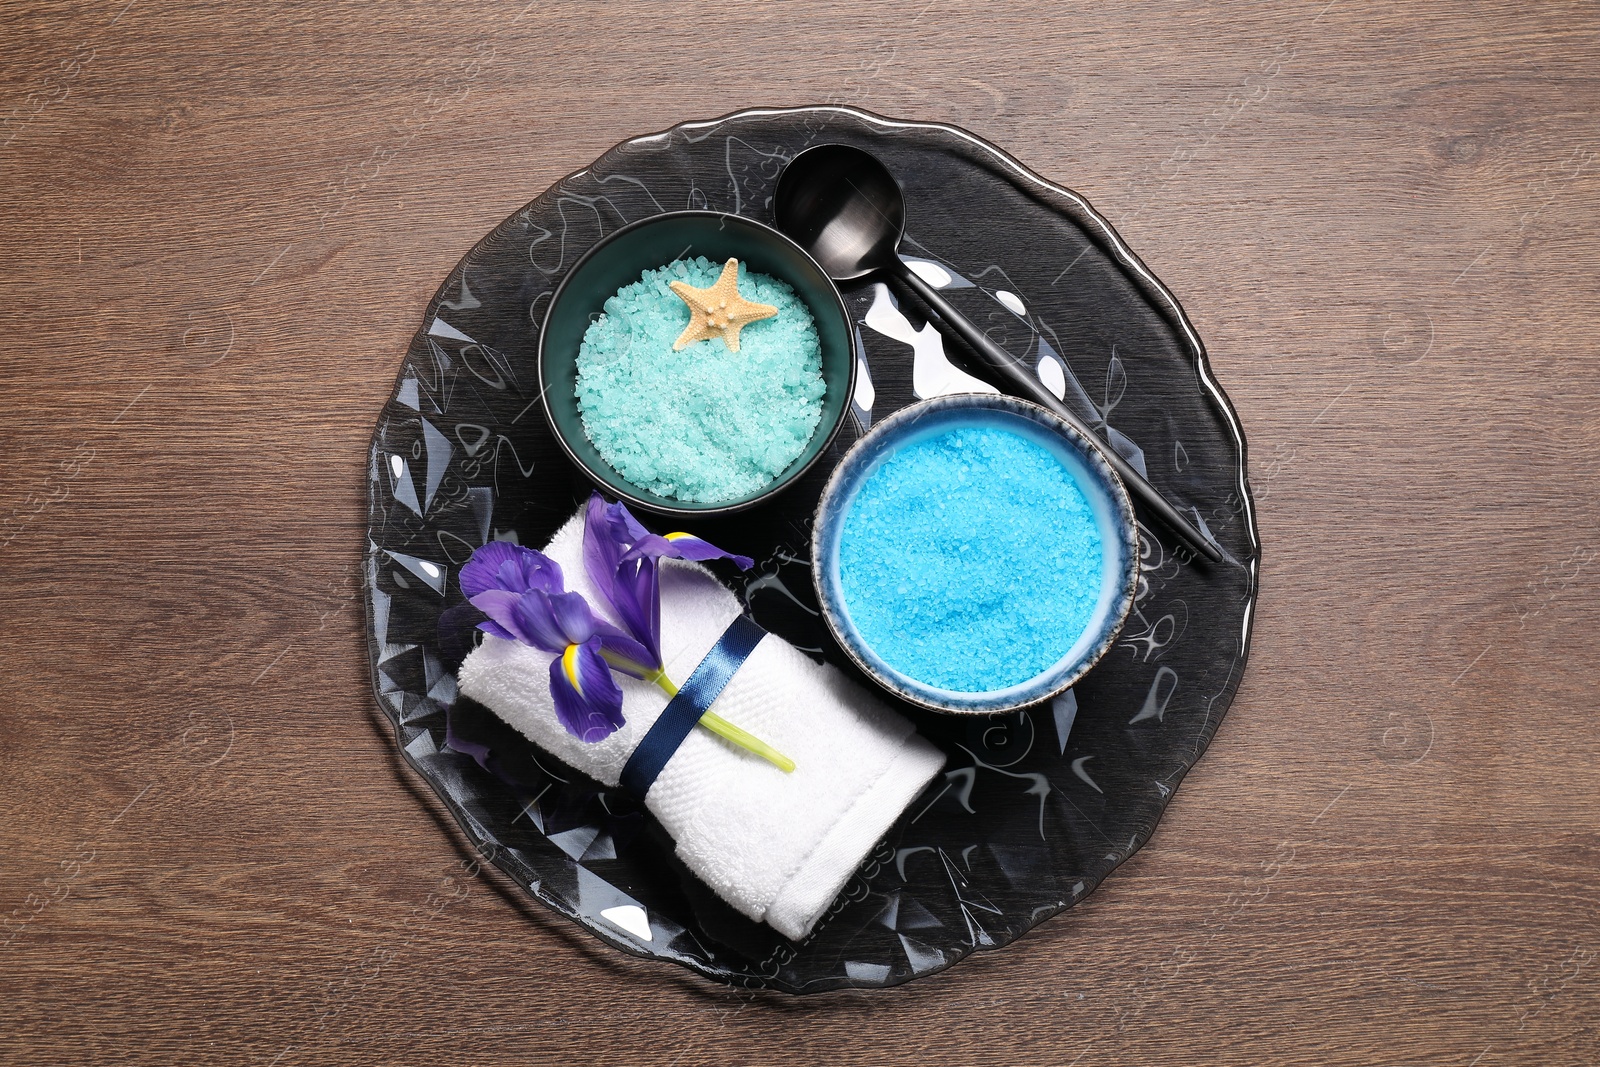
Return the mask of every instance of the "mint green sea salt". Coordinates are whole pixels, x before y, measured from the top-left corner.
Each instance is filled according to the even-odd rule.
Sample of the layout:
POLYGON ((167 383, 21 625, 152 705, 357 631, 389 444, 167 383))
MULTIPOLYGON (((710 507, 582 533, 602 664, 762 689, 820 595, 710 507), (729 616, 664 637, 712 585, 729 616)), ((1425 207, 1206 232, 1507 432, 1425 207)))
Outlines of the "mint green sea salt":
POLYGON ((730 352, 720 337, 694 343, 675 353, 672 345, 690 321, 689 308, 668 286, 675 279, 702 289, 715 284, 723 265, 698 257, 643 272, 639 281, 620 288, 585 332, 577 361, 576 393, 585 433, 603 458, 632 484, 683 501, 714 503, 746 496, 771 482, 804 451, 821 417, 825 386, 821 372, 820 343, 812 314, 785 281, 739 267, 739 291, 744 298, 778 307, 778 315, 742 327, 739 352, 730 352))

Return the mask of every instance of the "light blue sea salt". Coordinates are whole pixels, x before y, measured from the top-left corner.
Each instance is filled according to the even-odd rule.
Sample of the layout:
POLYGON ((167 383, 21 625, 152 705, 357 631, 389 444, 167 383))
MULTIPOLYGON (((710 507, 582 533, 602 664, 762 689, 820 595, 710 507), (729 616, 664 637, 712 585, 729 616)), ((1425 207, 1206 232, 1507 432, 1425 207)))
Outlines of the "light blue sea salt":
POLYGON ((840 582, 848 615, 865 642, 894 669, 925 684, 958 692, 991 692, 1035 678, 1062 658, 1084 631, 1100 597, 1103 546, 1086 494, 1062 459, 1039 442, 1003 428, 974 424, 908 443, 869 475, 850 504, 840 533, 840 582))
POLYGON ((723 265, 698 257, 643 272, 639 281, 620 288, 585 332, 577 361, 576 393, 586 435, 609 464, 635 485, 678 500, 712 503, 743 497, 770 483, 803 452, 820 420, 825 386, 821 371, 820 343, 812 313, 786 282, 739 267, 739 292, 746 299, 778 307, 778 315, 742 327, 739 352, 731 352, 720 337, 694 343, 675 353, 672 346, 691 319, 687 304, 668 287, 675 279, 703 289, 716 283, 723 265))

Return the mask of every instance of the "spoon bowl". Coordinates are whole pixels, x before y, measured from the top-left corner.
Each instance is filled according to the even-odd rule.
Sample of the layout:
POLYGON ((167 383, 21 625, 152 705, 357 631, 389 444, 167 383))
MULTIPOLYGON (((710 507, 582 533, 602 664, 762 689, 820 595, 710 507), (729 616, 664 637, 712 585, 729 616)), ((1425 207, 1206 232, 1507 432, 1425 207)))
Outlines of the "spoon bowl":
POLYGON ((904 230, 904 194, 895 179, 875 156, 847 145, 821 145, 798 154, 784 170, 775 192, 773 207, 778 228, 805 248, 834 281, 855 281, 879 270, 893 269, 904 230))

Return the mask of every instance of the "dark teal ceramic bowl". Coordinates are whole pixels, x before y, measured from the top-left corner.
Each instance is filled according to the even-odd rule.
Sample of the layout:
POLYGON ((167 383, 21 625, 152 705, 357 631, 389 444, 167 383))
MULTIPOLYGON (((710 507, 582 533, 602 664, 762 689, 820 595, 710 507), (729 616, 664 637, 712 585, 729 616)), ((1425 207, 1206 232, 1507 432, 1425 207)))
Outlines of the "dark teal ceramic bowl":
POLYGON ((992 394, 958 394, 934 398, 905 407, 883 420, 849 450, 835 468, 820 499, 813 524, 812 571, 817 597, 827 626, 851 660, 883 688, 910 702, 935 711, 985 715, 999 714, 1048 701, 1074 684, 1104 656, 1116 639, 1133 604, 1139 575, 1139 536, 1131 498, 1102 453, 1102 446, 1045 408, 1019 398, 992 394), (1102 548, 1098 596, 1087 624, 1060 659, 1032 678, 1004 688, 980 692, 946 690, 908 675, 883 660, 852 620, 840 573, 840 543, 847 516, 860 489, 880 466, 906 446, 956 428, 979 426, 1003 429, 1033 441, 1054 454, 1082 489, 1100 535, 1102 548))
POLYGON ((835 285, 803 249, 775 229, 739 216, 707 211, 681 211, 650 217, 616 231, 591 248, 572 268, 553 294, 539 339, 538 366, 544 410, 557 439, 572 461, 607 493, 656 513, 680 516, 711 516, 745 510, 783 490, 819 460, 842 426, 855 385, 857 362, 848 314, 835 285), (805 450, 773 481, 745 497, 711 503, 691 502, 663 496, 631 483, 603 459, 584 432, 576 391, 576 362, 583 335, 604 304, 621 287, 636 281, 644 270, 657 268, 674 260, 699 256, 718 262, 737 257, 750 270, 783 279, 808 306, 817 324, 825 386, 821 418, 805 450))

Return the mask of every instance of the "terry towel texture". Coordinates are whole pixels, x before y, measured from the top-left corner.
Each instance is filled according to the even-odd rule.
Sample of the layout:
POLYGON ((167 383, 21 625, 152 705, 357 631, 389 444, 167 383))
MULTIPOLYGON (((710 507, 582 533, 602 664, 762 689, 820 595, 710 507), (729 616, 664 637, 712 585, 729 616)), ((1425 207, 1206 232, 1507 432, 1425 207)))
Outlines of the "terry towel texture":
MULTIPOLYGON (((714 711, 791 757, 797 768, 787 773, 699 728, 692 730, 646 795, 646 806, 670 834, 685 865, 737 911, 798 941, 808 934, 876 843, 943 765, 944 754, 914 732, 912 725, 832 667, 816 663, 779 637, 764 637, 713 704, 714 711)), ((669 700, 658 687, 619 674, 626 725, 602 741, 588 745, 569 734, 556 719, 549 691, 549 653, 488 635, 462 664, 459 691, 485 705, 541 748, 606 785, 617 786, 623 765, 669 700)), ((736 596, 698 564, 661 560, 662 652, 668 677, 682 684, 742 608, 736 596)), ((562 567, 567 589, 582 593, 599 614, 610 615, 588 578, 582 563, 583 514, 581 509, 543 550, 562 567)))

